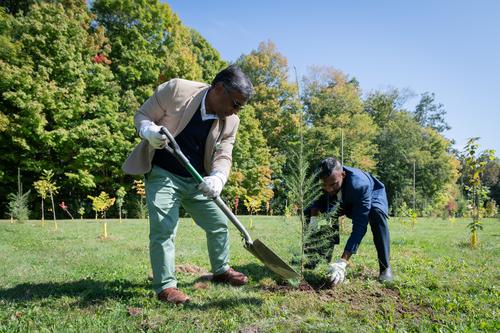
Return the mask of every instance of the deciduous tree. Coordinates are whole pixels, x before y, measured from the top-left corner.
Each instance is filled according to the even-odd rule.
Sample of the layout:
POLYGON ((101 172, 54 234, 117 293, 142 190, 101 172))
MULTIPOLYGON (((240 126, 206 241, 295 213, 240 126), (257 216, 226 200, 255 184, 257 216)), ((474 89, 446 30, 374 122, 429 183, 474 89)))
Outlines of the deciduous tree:
POLYGON ((357 82, 341 72, 329 67, 314 67, 304 80, 306 115, 306 121, 310 128, 306 135, 307 149, 315 152, 315 158, 311 162, 315 165, 322 159, 329 156, 343 157, 343 162, 348 165, 371 171, 375 170, 376 163, 374 156, 378 149, 374 141, 377 131, 377 126, 369 115, 363 110, 363 102, 360 96, 361 92, 357 82))
POLYGON ((257 202, 261 205, 267 202, 272 198, 273 194, 271 186, 271 163, 272 157, 262 130, 260 122, 257 118, 253 106, 246 106, 239 114, 240 118, 240 122, 237 139, 233 151, 233 162, 232 169, 228 183, 225 187, 224 194, 227 198, 227 202, 234 202, 235 197, 242 198, 248 197, 252 198, 252 202, 257 202))

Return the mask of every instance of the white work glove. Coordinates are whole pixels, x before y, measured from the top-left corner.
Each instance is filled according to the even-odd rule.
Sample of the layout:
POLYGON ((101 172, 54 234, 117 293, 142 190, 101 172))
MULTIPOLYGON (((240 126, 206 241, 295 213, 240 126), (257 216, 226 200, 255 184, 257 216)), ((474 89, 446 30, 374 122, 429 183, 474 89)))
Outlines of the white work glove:
POLYGON ((346 273, 347 261, 343 259, 338 259, 336 263, 331 263, 329 266, 328 272, 330 277, 330 279, 333 285, 337 285, 343 282, 345 278, 346 273))
POLYGON ((221 192, 226 181, 226 177, 223 173, 219 172, 215 172, 211 175, 203 178, 203 182, 199 184, 198 188, 206 197, 210 198, 214 198, 220 195, 221 192))
POLYGON ((146 124, 142 126, 139 132, 140 137, 147 140, 152 147, 156 149, 163 149, 167 145, 168 141, 166 135, 160 133, 161 127, 153 123, 149 124, 146 124))
POLYGON ((312 216, 310 217, 309 228, 310 232, 314 232, 318 230, 318 216, 312 216))

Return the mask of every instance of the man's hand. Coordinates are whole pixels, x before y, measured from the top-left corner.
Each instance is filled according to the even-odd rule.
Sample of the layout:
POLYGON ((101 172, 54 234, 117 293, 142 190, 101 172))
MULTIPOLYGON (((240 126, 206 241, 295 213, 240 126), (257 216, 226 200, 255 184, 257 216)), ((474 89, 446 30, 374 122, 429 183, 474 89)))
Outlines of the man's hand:
POLYGON ((161 149, 165 147, 167 145, 168 141, 166 135, 160 133, 161 127, 154 124, 149 124, 142 126, 139 132, 140 137, 141 137, 147 140, 152 147, 156 149, 161 149))
POLYGON ((310 219, 309 226, 309 230, 313 232, 316 232, 318 229, 318 216, 311 216, 310 219))
POLYGON ((329 265, 328 274, 329 272, 330 279, 333 285, 337 285, 343 282, 345 278, 347 263, 347 261, 343 259, 340 259, 336 262, 329 265))
POLYGON ((198 189, 207 197, 211 198, 215 198, 220 195, 221 192, 225 183, 226 178, 225 175, 220 172, 216 172, 211 175, 203 178, 203 182, 199 184, 198 189))

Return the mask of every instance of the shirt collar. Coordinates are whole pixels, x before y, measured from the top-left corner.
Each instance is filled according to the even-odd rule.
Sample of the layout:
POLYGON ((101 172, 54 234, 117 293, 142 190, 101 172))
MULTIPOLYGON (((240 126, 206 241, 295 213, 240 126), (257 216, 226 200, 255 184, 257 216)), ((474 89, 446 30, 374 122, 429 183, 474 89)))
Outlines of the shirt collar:
POLYGON ((204 95, 201 104, 201 115, 202 121, 210 120, 219 119, 217 115, 213 114, 207 114, 206 109, 205 100, 206 102, 206 97, 210 89, 207 89, 207 90, 204 95))

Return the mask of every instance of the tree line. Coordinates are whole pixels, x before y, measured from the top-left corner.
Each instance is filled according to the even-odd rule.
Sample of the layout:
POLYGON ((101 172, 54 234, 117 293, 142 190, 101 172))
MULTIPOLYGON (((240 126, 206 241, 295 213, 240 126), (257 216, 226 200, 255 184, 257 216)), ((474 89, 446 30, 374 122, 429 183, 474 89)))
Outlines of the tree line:
MULTIPOLYGON (((133 113, 151 95, 158 84, 175 77, 208 82, 229 63, 198 32, 184 25, 168 5, 159 1, 97 0, 89 4, 80 0, 22 1, 1 1, 0 14, 0 185, 0 216, 5 217, 8 204, 8 194, 18 190, 17 169, 21 169, 21 183, 28 189, 49 169, 59 187, 58 198, 75 211, 90 204, 87 198, 103 192, 112 194, 122 187, 126 190, 124 207, 131 217, 143 209, 141 198, 133 188, 134 178, 121 172, 121 164, 139 139, 133 126, 133 113)), ((335 155, 348 165, 370 171, 385 183, 393 215, 402 207, 411 207, 423 215, 463 215, 467 210, 463 153, 452 148, 453 142, 442 135, 449 127, 445 119, 445 109, 432 92, 417 94, 401 89, 364 92, 356 79, 333 67, 313 67, 297 81, 285 56, 279 52, 272 41, 265 41, 248 54, 242 54, 235 62, 248 74, 255 86, 255 95, 240 114, 241 122, 233 154, 233 169, 222 196, 237 213, 283 214, 290 210, 285 179, 293 166, 289 159, 300 143, 299 128, 303 125, 304 148, 312 167, 326 156, 335 155), (420 98, 414 109, 405 108, 408 98, 420 98)), ((499 159, 486 162, 485 181, 491 197, 500 203, 499 159)), ((32 195, 29 202, 32 207, 39 208, 39 201, 32 195)), ((40 209, 32 209, 32 218, 38 217, 40 209)))

